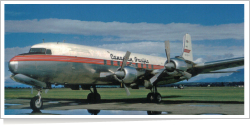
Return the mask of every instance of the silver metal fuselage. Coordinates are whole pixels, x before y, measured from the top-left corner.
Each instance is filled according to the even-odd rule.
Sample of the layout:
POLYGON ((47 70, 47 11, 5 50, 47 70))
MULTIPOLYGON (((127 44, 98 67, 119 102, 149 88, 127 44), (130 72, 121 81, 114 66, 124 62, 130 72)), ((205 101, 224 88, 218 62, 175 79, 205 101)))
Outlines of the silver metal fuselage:
MULTIPOLYGON (((112 73, 116 72, 122 63, 125 52, 118 51, 99 48, 80 45, 65 43, 43 43, 37 44, 30 48, 36 50, 39 48, 45 48, 43 50, 50 50, 48 54, 32 54, 30 53, 18 55, 12 58, 9 63, 9 70, 14 74, 10 77, 15 81, 34 86, 34 83, 38 84, 42 87, 48 83, 53 84, 86 85, 96 84, 99 85, 105 85, 120 84, 121 81, 118 80, 114 77, 101 77, 101 72, 112 73)), ((163 71, 166 67, 170 67, 167 72, 163 72, 162 77, 158 80, 157 84, 169 84, 187 79, 179 72, 189 72, 193 77, 201 73, 212 73, 211 71, 240 66, 244 65, 244 57, 237 58, 196 64, 190 61, 178 57, 171 59, 170 63, 166 63, 167 58, 131 53, 127 62, 133 70, 126 70, 130 71, 128 81, 123 81, 127 84, 133 84, 129 82, 141 82, 137 85, 142 85, 158 73, 163 71), (179 70, 171 70, 171 66, 179 70)))
MULTIPOLYGON (((100 72, 115 72, 119 68, 122 63, 122 59, 125 53, 125 52, 103 49, 85 46, 65 43, 43 43, 32 46, 31 48, 42 48, 51 49, 52 54, 48 55, 44 54, 24 54, 18 55, 12 58, 9 63, 9 67, 10 71, 14 74, 22 74, 29 77, 42 82, 56 84, 95 84, 99 85, 108 84, 120 84, 118 81, 112 78, 100 78, 100 72)), ((128 64, 132 64, 137 68, 145 69, 151 71, 155 69, 159 69, 163 68, 166 60, 165 58, 143 55, 139 54, 131 54, 128 64)))

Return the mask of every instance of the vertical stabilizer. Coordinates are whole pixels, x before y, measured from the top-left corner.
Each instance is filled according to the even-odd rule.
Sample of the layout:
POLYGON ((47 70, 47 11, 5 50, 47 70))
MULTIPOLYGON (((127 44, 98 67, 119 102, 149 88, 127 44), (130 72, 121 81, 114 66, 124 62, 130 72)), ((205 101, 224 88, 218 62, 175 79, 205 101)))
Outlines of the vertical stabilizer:
POLYGON ((185 34, 183 38, 183 50, 182 57, 186 60, 193 61, 192 47, 191 36, 189 34, 185 34))

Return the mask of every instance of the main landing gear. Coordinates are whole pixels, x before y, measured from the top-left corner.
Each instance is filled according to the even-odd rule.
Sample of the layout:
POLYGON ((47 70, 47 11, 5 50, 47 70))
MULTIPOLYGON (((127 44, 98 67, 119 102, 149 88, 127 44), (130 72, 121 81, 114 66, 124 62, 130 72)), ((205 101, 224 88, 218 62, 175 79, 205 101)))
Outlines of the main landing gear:
POLYGON ((161 94, 157 92, 157 88, 156 85, 154 85, 151 90, 151 93, 148 93, 147 97, 147 101, 151 103, 153 102, 158 103, 160 103, 162 99, 161 95, 159 95, 161 94))
POLYGON ((93 87, 93 91, 92 92, 90 88, 91 93, 88 94, 87 99, 89 103, 99 103, 101 101, 101 97, 99 93, 98 93, 95 85, 93 86, 91 87, 93 87))
POLYGON ((35 97, 32 98, 30 102, 30 106, 33 111, 40 111, 41 107, 42 109, 43 103, 41 96, 42 90, 40 89, 39 88, 38 93, 35 97))

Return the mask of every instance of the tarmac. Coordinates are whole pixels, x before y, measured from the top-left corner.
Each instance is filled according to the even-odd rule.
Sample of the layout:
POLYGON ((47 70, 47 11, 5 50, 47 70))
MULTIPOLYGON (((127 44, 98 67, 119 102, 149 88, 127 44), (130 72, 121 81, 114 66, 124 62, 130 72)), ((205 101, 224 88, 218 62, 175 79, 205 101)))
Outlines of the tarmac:
POLYGON ((91 104, 87 103, 87 100, 64 100, 56 99, 58 100, 50 99, 43 99, 43 107, 40 112, 31 112, 30 105, 30 99, 5 99, 5 115, 65 115, 66 114, 75 115, 124 115, 122 114, 129 115, 244 115, 244 102, 221 102, 215 101, 217 102, 197 101, 165 101, 165 100, 160 103, 147 103, 145 99, 128 99, 124 100, 120 99, 114 100, 103 100, 99 103, 95 104, 91 104), (82 113, 83 109, 89 112, 85 113, 82 113), (112 112, 116 111, 118 112, 112 114, 112 112))

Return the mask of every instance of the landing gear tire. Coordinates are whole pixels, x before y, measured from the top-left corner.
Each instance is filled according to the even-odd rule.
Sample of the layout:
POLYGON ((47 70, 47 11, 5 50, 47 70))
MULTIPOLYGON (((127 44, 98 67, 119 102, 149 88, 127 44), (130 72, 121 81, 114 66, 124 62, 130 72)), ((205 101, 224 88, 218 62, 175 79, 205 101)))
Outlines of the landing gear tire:
POLYGON ((162 99, 161 95, 158 93, 148 93, 147 97, 147 101, 150 103, 156 102, 154 103, 160 103, 162 99))
POLYGON ((161 111, 147 111, 147 114, 150 115, 158 115, 162 113, 161 111))
POLYGON ((153 100, 157 103, 160 103, 162 99, 161 95, 159 94, 161 93, 155 93, 155 98, 154 99, 156 100, 153 100))
POLYGON ((39 102, 39 96, 36 96, 32 98, 30 102, 30 106, 33 111, 40 111, 41 107, 42 109, 43 103, 42 99, 41 98, 39 102))
POLYGON ((89 93, 87 97, 88 102, 91 103, 99 103, 101 99, 101 97, 99 93, 89 93))
POLYGON ((147 97, 147 101, 150 103, 154 102, 154 97, 153 93, 148 93, 147 97))

